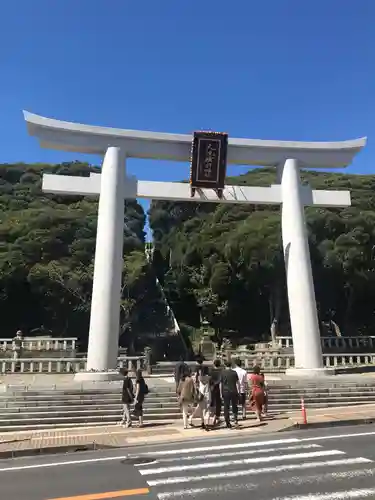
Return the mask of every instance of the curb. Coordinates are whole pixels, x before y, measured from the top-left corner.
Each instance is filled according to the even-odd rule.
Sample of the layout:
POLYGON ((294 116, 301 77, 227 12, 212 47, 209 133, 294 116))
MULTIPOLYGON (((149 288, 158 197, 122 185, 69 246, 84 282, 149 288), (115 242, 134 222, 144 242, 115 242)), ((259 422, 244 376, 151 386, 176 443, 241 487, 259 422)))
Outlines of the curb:
POLYGON ((112 449, 116 447, 106 445, 102 445, 94 442, 85 444, 55 446, 40 448, 32 448, 16 450, 2 451, 0 453, 0 460, 33 456, 40 456, 62 454, 74 453, 78 452, 97 451, 107 449, 112 449))
POLYGON ((295 423, 290 427, 284 430, 296 430, 311 429, 315 429, 335 427, 353 426, 360 425, 369 425, 375 423, 375 417, 365 417, 367 418, 353 419, 339 421, 319 422, 303 424, 304 423, 295 423))

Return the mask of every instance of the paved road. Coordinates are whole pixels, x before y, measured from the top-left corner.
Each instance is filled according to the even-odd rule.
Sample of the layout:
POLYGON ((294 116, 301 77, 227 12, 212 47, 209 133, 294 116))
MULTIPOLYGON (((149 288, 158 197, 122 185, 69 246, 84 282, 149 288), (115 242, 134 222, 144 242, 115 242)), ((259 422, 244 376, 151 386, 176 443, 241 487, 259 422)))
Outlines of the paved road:
POLYGON ((287 433, 239 438, 188 440, 183 444, 143 447, 76 454, 72 455, 0 461, 1 498, 14 498, 18 500, 99 500, 113 498, 158 499, 243 500, 249 500, 249 494, 258 500, 345 500, 353 498, 375 498, 375 425, 361 427, 287 433), (129 455, 137 453, 136 464, 124 461, 129 455))

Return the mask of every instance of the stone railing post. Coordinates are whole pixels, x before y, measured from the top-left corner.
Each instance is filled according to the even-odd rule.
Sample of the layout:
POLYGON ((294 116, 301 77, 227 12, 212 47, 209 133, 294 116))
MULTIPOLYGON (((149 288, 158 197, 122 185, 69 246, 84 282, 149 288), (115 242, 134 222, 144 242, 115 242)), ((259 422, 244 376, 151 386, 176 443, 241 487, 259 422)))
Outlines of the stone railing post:
POLYGON ((152 363, 151 356, 152 352, 151 348, 147 346, 144 350, 145 362, 145 369, 148 375, 151 375, 152 371, 152 363))

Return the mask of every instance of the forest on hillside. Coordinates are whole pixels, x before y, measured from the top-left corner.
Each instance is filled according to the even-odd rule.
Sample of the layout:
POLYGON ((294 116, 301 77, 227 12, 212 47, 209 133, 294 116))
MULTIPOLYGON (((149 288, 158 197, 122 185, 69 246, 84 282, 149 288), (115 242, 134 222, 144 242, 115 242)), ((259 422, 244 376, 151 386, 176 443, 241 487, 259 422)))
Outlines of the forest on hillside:
MULTIPOLYGON (((279 335, 290 335, 290 330, 283 255, 281 245, 280 206, 268 206, 180 203, 154 201, 150 210, 150 223, 154 236, 155 251, 154 267, 163 283, 165 292, 179 321, 191 331, 199 327, 201 315, 210 323, 220 340, 223 336, 239 340, 244 337, 256 339, 269 338, 272 324, 279 335)), ((302 173, 303 181, 318 189, 350 189, 352 197, 352 207, 328 209, 308 207, 306 213, 317 303, 322 334, 339 333, 346 335, 375 335, 375 177, 306 171, 302 173)), ((276 169, 255 169, 244 175, 226 180, 230 184, 268 186, 276 182, 276 169)))
MULTIPOLYGON (((266 206, 155 202, 150 205, 149 218, 154 237, 154 258, 151 267, 145 257, 145 214, 137 201, 126 201, 125 206, 123 289, 121 307, 121 343, 136 351, 138 340, 145 345, 163 337, 172 328, 162 294, 155 281, 158 276, 168 300, 186 337, 197 338, 203 321, 212 328, 218 340, 227 336, 234 341, 267 338, 272 322, 281 334, 290 334, 283 258, 281 249, 280 206, 266 206)), ((97 216, 97 200, 75 196, 56 196, 41 192, 41 175, 46 172, 73 175, 88 175, 99 170, 87 164, 74 162, 55 165, 1 164, 0 170, 0 337, 11 337, 19 327, 27 333, 43 332, 61 336, 79 336, 83 347, 87 341, 97 216)), ((318 308, 323 332, 333 320, 343 335, 375 335, 374 315, 375 309, 375 213, 375 176, 359 176, 328 173, 304 172, 304 180, 317 189, 351 189, 353 206, 343 209, 306 208, 306 212, 318 308)), ((275 171, 271 169, 255 169, 242 176, 228 179, 227 183, 266 186, 275 182, 275 171)))
MULTIPOLYGON (((29 334, 47 334, 78 337, 84 349, 87 342, 97 219, 97 199, 74 196, 58 196, 42 193, 41 188, 42 173, 88 176, 93 172, 100 172, 97 168, 78 162, 55 165, 1 164, 0 170, 0 338, 13 337, 18 328, 29 334)), ((156 284, 155 274, 147 261, 144 251, 144 234, 145 215, 141 206, 135 201, 126 201, 124 209, 124 250, 123 289, 121 307, 121 344, 136 350, 134 343, 137 338, 164 334, 171 326, 164 301, 156 284)))

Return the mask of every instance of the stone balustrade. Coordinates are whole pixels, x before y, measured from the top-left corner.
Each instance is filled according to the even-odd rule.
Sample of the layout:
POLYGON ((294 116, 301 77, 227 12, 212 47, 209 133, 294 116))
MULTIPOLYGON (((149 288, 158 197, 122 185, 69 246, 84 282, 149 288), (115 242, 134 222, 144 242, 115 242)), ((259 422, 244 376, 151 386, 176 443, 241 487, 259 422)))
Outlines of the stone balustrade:
MULTIPOLYGON (((365 336, 361 337, 321 337, 322 349, 336 349, 344 350, 357 349, 368 349, 370 353, 375 347, 375 336, 365 336)), ((293 348, 293 340, 291 336, 281 336, 276 338, 276 343, 277 347, 282 348, 293 348)))
MULTIPOLYGON (((38 374, 63 374, 74 373, 86 370, 87 358, 21 358, 17 360, 7 359, 0 360, 0 373, 6 374, 13 373, 38 374)), ((241 358, 246 368, 250 370, 253 366, 258 365, 266 372, 284 372, 285 370, 294 366, 294 358, 293 354, 247 354, 240 357, 237 352, 236 356, 241 358)), ((375 366, 375 352, 363 354, 354 353, 336 354, 323 354, 324 366, 332 368, 359 367, 375 366)), ((147 356, 127 356, 118 358, 118 368, 126 368, 130 371, 141 369, 150 373, 151 369, 147 356)), ((196 363, 192 362, 192 368, 196 363)), ((174 362, 170 365, 174 367, 174 362)))
MULTIPOLYGON (((87 358, 20 358, 16 360, 10 359, 0 359, 0 373, 5 374, 13 373, 46 374, 60 374, 75 373, 86 370, 87 358)), ((130 372, 139 369, 150 371, 148 360, 146 356, 128 356, 118 358, 118 368, 127 368, 130 372)))
MULTIPOLYGON (((77 338, 59 338, 37 337, 24 337, 22 344, 22 348, 26 351, 40 351, 44 350, 49 351, 75 351, 77 348, 77 338)), ((6 338, 0 340, 0 351, 12 350, 13 340, 12 338, 6 338)))
MULTIPOLYGON (((265 371, 272 372, 284 372, 286 369, 294 367, 294 354, 265 354, 261 355, 257 354, 247 354, 246 356, 242 356, 237 353, 233 357, 239 357, 243 361, 245 369, 251 369, 253 366, 258 365, 265 371)), ((375 353, 358 354, 356 353, 347 353, 343 354, 323 354, 323 358, 324 366, 328 368, 363 367, 375 365, 375 353)))

